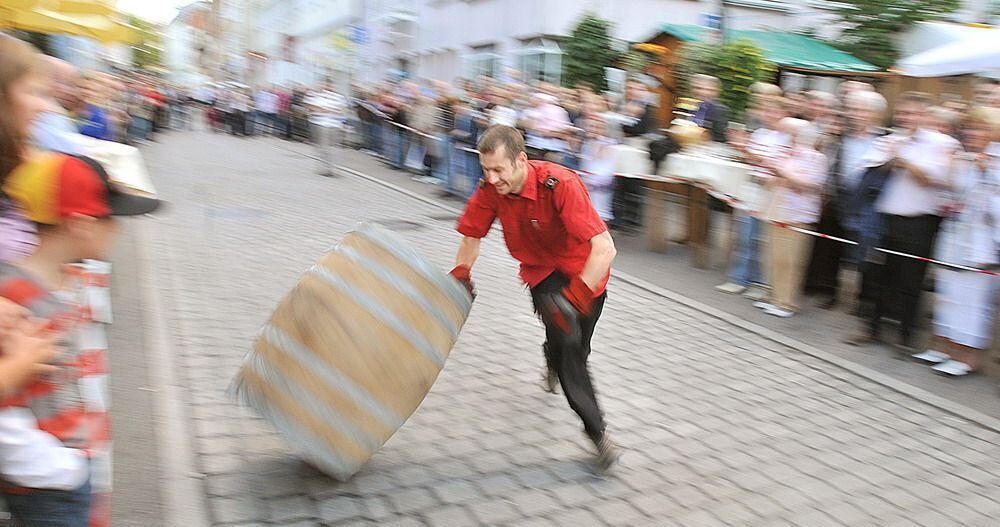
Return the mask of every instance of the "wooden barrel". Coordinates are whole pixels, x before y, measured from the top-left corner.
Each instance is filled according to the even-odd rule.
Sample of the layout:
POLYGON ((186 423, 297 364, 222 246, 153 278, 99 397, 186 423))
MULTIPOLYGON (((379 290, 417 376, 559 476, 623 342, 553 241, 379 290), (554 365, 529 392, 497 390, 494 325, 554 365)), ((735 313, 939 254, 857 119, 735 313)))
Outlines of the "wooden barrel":
POLYGON ((261 413, 321 470, 342 481, 353 475, 410 416, 430 389, 447 358, 470 311, 472 298, 457 281, 431 264, 398 235, 372 224, 363 224, 319 260, 286 295, 262 329, 231 387, 231 393, 240 401, 261 413))

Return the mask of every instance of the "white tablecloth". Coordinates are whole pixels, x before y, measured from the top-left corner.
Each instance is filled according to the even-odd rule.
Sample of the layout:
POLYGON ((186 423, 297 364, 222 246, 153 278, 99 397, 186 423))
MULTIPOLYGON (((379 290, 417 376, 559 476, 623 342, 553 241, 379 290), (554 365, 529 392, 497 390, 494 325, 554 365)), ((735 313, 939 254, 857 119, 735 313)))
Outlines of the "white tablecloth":
POLYGON ((657 174, 652 175, 652 164, 647 150, 627 145, 617 145, 614 147, 616 158, 616 172, 618 173, 655 181, 658 175, 665 178, 678 178, 695 183, 702 183, 721 193, 739 199, 743 199, 749 179, 749 166, 744 164, 698 151, 681 152, 669 155, 661 165, 657 174))

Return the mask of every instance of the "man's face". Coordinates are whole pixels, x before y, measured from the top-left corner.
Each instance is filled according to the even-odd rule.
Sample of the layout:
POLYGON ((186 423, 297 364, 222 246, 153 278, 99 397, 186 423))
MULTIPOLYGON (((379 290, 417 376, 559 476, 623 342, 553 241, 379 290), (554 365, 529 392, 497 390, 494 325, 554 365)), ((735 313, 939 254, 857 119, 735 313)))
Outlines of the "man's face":
POLYGON ((711 100, 714 96, 714 91, 708 83, 701 81, 696 81, 692 86, 692 91, 695 98, 702 101, 711 100))
POLYGON ((512 193, 518 193, 522 190, 527 172, 526 168, 527 160, 526 154, 522 152, 512 161, 503 146, 490 153, 480 153, 480 161, 486 182, 494 186, 500 195, 506 195, 512 193))
POLYGON ((845 106, 845 112, 848 120, 848 124, 852 130, 859 132, 865 131, 874 125, 875 117, 875 112, 864 104, 852 99, 848 99, 845 106))
POLYGON ((920 103, 913 101, 904 101, 897 106, 895 117, 895 125, 909 131, 914 131, 924 125, 926 114, 926 109, 920 103))

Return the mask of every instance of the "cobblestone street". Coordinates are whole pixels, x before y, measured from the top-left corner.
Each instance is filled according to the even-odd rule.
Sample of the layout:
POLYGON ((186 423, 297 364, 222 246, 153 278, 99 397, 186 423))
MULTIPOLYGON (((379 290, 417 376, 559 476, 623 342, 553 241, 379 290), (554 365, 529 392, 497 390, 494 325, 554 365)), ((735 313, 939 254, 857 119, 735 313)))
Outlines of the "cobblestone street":
POLYGON ((208 525, 620 525, 953 525, 992 526, 1000 519, 1000 431, 789 347, 768 336, 623 280, 612 279, 606 309, 595 334, 591 367, 611 432, 626 452, 618 471, 603 480, 590 474, 590 445, 564 399, 541 391, 542 331, 498 230, 492 231, 473 273, 480 294, 461 336, 431 393, 410 420, 349 483, 334 482, 298 460, 285 441, 266 422, 228 398, 226 389, 265 319, 302 271, 361 221, 377 221, 402 234, 441 268, 450 268, 458 240, 452 212, 349 173, 328 179, 314 174, 315 161, 275 139, 233 137, 199 132, 173 132, 143 149, 146 161, 168 208, 142 225, 152 259, 144 282, 163 298, 166 335, 181 393, 194 471, 183 476, 194 482, 208 525))

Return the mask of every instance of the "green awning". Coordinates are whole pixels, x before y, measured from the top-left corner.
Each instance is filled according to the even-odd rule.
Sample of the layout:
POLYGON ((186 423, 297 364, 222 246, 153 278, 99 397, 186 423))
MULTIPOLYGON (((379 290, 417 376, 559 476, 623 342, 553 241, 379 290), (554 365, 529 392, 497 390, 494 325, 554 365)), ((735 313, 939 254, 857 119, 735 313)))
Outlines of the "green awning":
MULTIPOLYGON (((762 51, 766 59, 781 67, 786 68, 814 71, 846 73, 866 73, 881 72, 880 68, 808 36, 793 33, 757 30, 727 30, 726 37, 728 41, 746 39, 754 42, 762 51)), ((703 39, 707 30, 701 26, 682 24, 665 24, 659 28, 661 32, 675 37, 683 41, 699 41, 703 39)))

